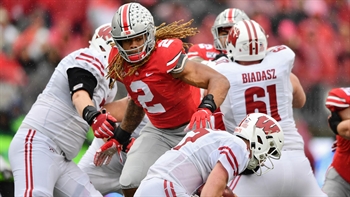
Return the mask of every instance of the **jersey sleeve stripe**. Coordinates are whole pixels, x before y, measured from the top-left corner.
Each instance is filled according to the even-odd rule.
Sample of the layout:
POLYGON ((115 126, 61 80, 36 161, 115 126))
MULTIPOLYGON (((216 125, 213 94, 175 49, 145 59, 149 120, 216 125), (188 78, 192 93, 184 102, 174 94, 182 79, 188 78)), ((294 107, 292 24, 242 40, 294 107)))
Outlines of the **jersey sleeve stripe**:
POLYGON ((350 106, 349 104, 344 104, 333 102, 331 102, 327 101, 326 104, 326 106, 333 106, 341 108, 345 108, 350 106))
POLYGON ((173 64, 173 63, 177 61, 182 53, 182 51, 180 51, 174 58, 167 63, 167 66, 169 66, 173 64))
POLYGON ((197 52, 188 52, 187 55, 189 59, 191 59, 199 56, 199 53, 197 52))
POLYGON ((234 176, 237 176, 238 174, 238 163, 236 158, 234 154, 230 148, 226 146, 222 147, 220 147, 219 150, 221 150, 220 154, 225 154, 231 166, 234 170, 234 176))
POLYGON ((86 53, 83 53, 79 54, 85 57, 93 60, 97 62, 102 69, 104 69, 104 65, 99 61, 100 60, 90 55, 84 54, 86 53))
POLYGON ((239 176, 237 176, 233 179, 229 185, 229 188, 233 191, 239 181, 239 180, 241 176, 240 174, 239 176))
POLYGON ((97 68, 100 72, 100 73, 104 78, 104 73, 103 72, 99 66, 100 65, 98 65, 94 62, 90 61, 92 60, 82 58, 82 57, 79 56, 75 58, 78 60, 81 60, 89 63, 90 64, 91 64, 97 68))
POLYGON ((341 97, 332 96, 328 96, 327 99, 327 101, 332 100, 336 100, 334 101, 339 102, 346 103, 346 99, 340 98, 341 97))

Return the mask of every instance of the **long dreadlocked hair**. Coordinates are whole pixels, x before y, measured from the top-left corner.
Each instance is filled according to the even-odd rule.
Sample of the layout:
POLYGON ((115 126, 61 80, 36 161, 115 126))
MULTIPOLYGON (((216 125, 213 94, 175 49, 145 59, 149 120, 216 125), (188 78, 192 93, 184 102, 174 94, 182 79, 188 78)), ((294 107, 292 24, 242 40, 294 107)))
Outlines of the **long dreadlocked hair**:
MULTIPOLYGON (((196 34, 199 32, 196 27, 190 27, 193 21, 193 19, 189 21, 182 24, 183 20, 173 22, 167 25, 164 23, 157 27, 156 26, 155 41, 172 38, 177 38, 182 39, 196 34)), ((134 74, 137 69, 143 65, 149 60, 151 55, 158 46, 155 46, 150 54, 146 58, 139 62, 133 64, 131 68, 128 72, 122 75, 121 73, 124 73, 123 65, 125 61, 119 53, 114 57, 108 66, 109 66, 108 78, 117 79, 121 79, 125 76, 134 74)), ((183 49, 188 48, 193 44, 183 42, 183 49)), ((110 85, 113 86, 114 82, 110 85)))

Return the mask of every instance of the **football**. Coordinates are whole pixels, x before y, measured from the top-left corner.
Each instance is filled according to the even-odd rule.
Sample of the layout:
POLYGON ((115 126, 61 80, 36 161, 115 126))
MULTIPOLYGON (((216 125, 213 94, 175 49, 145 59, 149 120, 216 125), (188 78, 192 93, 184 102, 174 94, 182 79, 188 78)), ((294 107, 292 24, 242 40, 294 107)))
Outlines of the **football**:
MULTIPOLYGON (((222 195, 222 197, 237 197, 227 185, 222 195)), ((196 194, 200 196, 202 190, 205 184, 204 184, 198 188, 196 194)))

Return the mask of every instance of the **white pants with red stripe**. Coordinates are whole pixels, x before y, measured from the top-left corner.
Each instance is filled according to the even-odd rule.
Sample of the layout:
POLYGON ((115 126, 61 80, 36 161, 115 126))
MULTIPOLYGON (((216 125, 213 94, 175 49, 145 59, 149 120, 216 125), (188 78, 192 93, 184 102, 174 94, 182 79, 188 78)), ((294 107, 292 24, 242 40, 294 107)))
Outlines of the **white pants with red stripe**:
POLYGON ((14 177, 15 187, 15 196, 18 197, 33 197, 31 196, 50 197, 54 196, 57 197, 103 197, 93 186, 90 182, 88 175, 81 170, 73 161, 67 161, 61 153, 61 151, 53 141, 43 134, 32 129, 24 128, 19 128, 10 145, 9 152, 9 157, 10 163, 14 177))
POLYGON ((152 179, 144 180, 142 181, 139 187, 134 195, 134 197, 189 197, 192 195, 187 194, 185 188, 181 187, 175 183, 159 178, 150 178, 152 179))

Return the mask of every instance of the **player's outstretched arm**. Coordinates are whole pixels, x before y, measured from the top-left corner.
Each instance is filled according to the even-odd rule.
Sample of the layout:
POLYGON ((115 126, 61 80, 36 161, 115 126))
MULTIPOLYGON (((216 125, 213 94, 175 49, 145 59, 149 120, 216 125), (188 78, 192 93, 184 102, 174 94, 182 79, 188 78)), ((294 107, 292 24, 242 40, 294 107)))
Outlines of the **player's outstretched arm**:
POLYGON ((213 95, 216 106, 220 106, 224 100, 228 91, 230 84, 226 77, 213 69, 205 65, 188 59, 184 59, 182 65, 183 63, 183 68, 182 72, 177 73, 173 73, 173 77, 181 79, 187 83, 200 88, 207 89, 207 93, 213 95))
POLYGON ((300 82, 298 78, 295 74, 291 73, 290 75, 290 79, 293 87, 293 104, 292 102, 293 108, 302 108, 304 105, 306 101, 306 96, 302 86, 301 86, 300 82))
POLYGON ((128 106, 129 97, 126 97, 119 99, 105 105, 104 106, 104 107, 112 116, 116 118, 118 122, 121 122, 123 119, 126 112, 127 104, 128 106))

